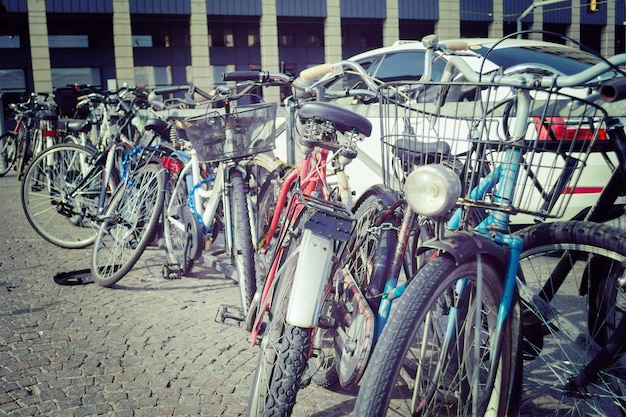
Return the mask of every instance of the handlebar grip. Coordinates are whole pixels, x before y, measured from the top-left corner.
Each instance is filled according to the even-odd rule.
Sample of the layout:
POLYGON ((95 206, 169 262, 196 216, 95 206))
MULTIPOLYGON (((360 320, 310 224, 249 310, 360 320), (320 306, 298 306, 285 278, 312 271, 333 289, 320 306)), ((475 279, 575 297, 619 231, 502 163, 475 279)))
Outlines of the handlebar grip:
POLYGON ((332 64, 325 63, 327 64, 321 64, 304 70, 300 72, 300 78, 305 81, 315 78, 317 78, 332 72, 333 68, 332 64))
POLYGON ((179 85, 177 86, 171 86, 159 88, 155 88, 153 91, 154 93, 159 95, 163 94, 176 93, 174 92, 188 91, 190 87, 190 85, 179 85))
POLYGON ((469 47, 468 43, 464 41, 458 40, 460 41, 450 41, 444 42, 445 47, 449 50, 454 51, 467 51, 469 47))
POLYGON ((600 87, 600 94, 601 98, 607 102, 612 102, 621 100, 626 98, 626 78, 621 78, 607 82, 600 87))
POLYGON ((251 71, 235 71, 233 72, 223 73, 222 77, 223 81, 262 81, 266 80, 267 76, 267 72, 251 71))

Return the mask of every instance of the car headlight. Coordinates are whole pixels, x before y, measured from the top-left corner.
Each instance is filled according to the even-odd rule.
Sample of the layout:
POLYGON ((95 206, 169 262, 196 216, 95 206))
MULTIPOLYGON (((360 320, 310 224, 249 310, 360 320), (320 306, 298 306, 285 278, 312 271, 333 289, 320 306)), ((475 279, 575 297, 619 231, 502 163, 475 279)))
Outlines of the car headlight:
POLYGON ((454 206, 461 193, 461 184, 457 174, 451 169, 442 165, 422 165, 414 169, 407 177, 404 188, 407 201, 411 207, 416 213, 430 217, 436 217, 446 213, 454 206))

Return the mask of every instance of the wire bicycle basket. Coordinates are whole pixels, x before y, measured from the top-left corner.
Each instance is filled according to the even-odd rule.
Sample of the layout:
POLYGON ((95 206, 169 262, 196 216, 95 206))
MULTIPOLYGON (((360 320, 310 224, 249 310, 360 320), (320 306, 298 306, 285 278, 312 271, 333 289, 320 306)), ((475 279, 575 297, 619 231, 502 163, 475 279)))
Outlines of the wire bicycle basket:
MULTIPOLYGON (((379 89, 384 185, 401 192, 405 178, 415 166, 426 164, 445 164, 460 175, 463 193, 457 204, 507 212, 512 214, 521 213, 547 218, 562 217, 596 141, 606 140, 605 123, 607 115, 602 108, 584 99, 552 90, 490 84, 446 83, 397 84, 385 84, 379 89), (493 190, 488 190, 486 194, 471 193, 480 180, 509 164, 519 162, 517 182, 512 201, 501 201, 493 198, 493 190), (528 111, 522 112, 519 101, 520 94, 530 98, 528 111), (518 155, 511 160, 511 151, 518 155), (526 120, 518 120, 517 113, 526 120)), ((511 182, 509 177, 492 188, 508 186, 511 182)))
POLYGON ((184 119, 182 123, 188 140, 192 143, 201 162, 214 162, 241 159, 259 153, 270 151, 275 148, 275 124, 277 103, 236 107, 231 113, 221 114, 214 112, 184 119))

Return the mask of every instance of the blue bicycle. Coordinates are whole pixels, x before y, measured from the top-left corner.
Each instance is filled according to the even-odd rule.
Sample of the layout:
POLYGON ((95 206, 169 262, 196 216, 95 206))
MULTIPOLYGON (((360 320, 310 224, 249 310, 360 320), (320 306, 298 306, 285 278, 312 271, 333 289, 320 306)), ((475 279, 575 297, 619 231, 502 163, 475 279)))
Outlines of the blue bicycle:
MULTIPOLYGON (((526 360, 545 370, 552 361, 553 403, 533 409, 541 415, 556 414, 565 407, 585 414, 614 415, 624 410, 624 379, 620 369, 623 300, 619 296, 626 257, 623 231, 599 224, 572 221, 540 224, 516 234, 510 232, 509 217, 520 212, 542 219, 561 218, 588 156, 596 144, 614 133, 607 127, 618 128, 604 110, 593 103, 586 83, 625 61, 626 56, 617 56, 578 75, 557 77, 544 70, 482 79, 461 61, 452 57, 445 74, 461 73, 465 81, 461 82, 424 83, 388 85, 380 90, 384 146, 392 157, 383 170, 403 188, 406 203, 385 203, 378 193, 370 196, 372 212, 370 228, 386 239, 377 239, 376 254, 363 257, 369 283, 382 282, 367 295, 378 330, 358 339, 361 353, 376 343, 364 376, 354 412, 357 416, 406 415, 503 415, 516 413, 520 396, 529 403, 547 393, 546 384, 529 384, 526 360), (561 277, 575 289, 570 293, 552 278, 558 275, 551 265, 539 272, 534 266, 534 258, 557 263, 566 258, 568 274, 561 277), (584 309, 572 314, 571 304, 557 304, 558 295, 584 295, 584 309), (376 260, 391 249, 393 262, 377 269, 376 260), (587 89, 572 89, 568 95, 559 88, 586 85, 587 89), (402 295, 392 310, 387 304, 402 295), (384 232, 395 224, 397 232, 384 232), (402 282, 401 265, 408 281, 402 282)), ((351 325, 371 330, 357 314, 351 325)), ((349 263, 343 274, 353 275, 359 269, 349 263)), ((367 250, 368 245, 356 245, 355 253, 367 250)))

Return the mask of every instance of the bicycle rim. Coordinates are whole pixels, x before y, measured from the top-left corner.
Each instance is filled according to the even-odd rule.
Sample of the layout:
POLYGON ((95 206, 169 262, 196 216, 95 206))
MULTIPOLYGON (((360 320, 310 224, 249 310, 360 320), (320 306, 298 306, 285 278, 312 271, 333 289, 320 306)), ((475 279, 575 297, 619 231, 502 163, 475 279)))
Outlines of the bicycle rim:
POLYGON ((607 368, 599 371, 597 378, 583 385, 571 385, 574 380, 594 357, 599 355, 623 317, 623 312, 626 307, 626 296, 618 281, 624 277, 626 254, 623 242, 626 237, 621 231, 598 224, 579 222, 564 222, 533 227, 522 233, 526 240, 520 266, 520 297, 525 308, 522 330, 524 345, 524 374, 521 406, 523 415, 568 416, 609 416, 626 415, 626 359, 622 353, 611 358, 607 368), (554 268, 562 260, 569 271, 563 284, 557 289, 553 282, 554 268))
POLYGON ((198 224, 191 211, 188 204, 188 193, 185 178, 180 178, 176 175, 170 173, 168 183, 169 190, 167 194, 164 225, 164 235, 168 256, 168 263, 178 266, 179 272, 184 275, 188 275, 193 267, 194 262, 201 254, 203 246, 203 237, 202 230, 198 224))
POLYGON ((116 193, 104 216, 104 220, 101 226, 94 245, 91 272, 95 282, 102 286, 111 286, 124 277, 133 267, 155 234, 159 217, 163 203, 163 174, 158 165, 154 164, 147 164, 136 171, 116 193))
MULTIPOLYGON (((64 248, 83 248, 93 243, 98 232, 96 219, 102 187, 101 168, 92 164, 93 151, 78 145, 65 144, 52 147, 35 158, 27 170, 22 182, 22 205, 27 219, 36 232, 49 242, 64 248)), ((107 187, 107 199, 109 201, 117 182, 111 178, 107 187)))

